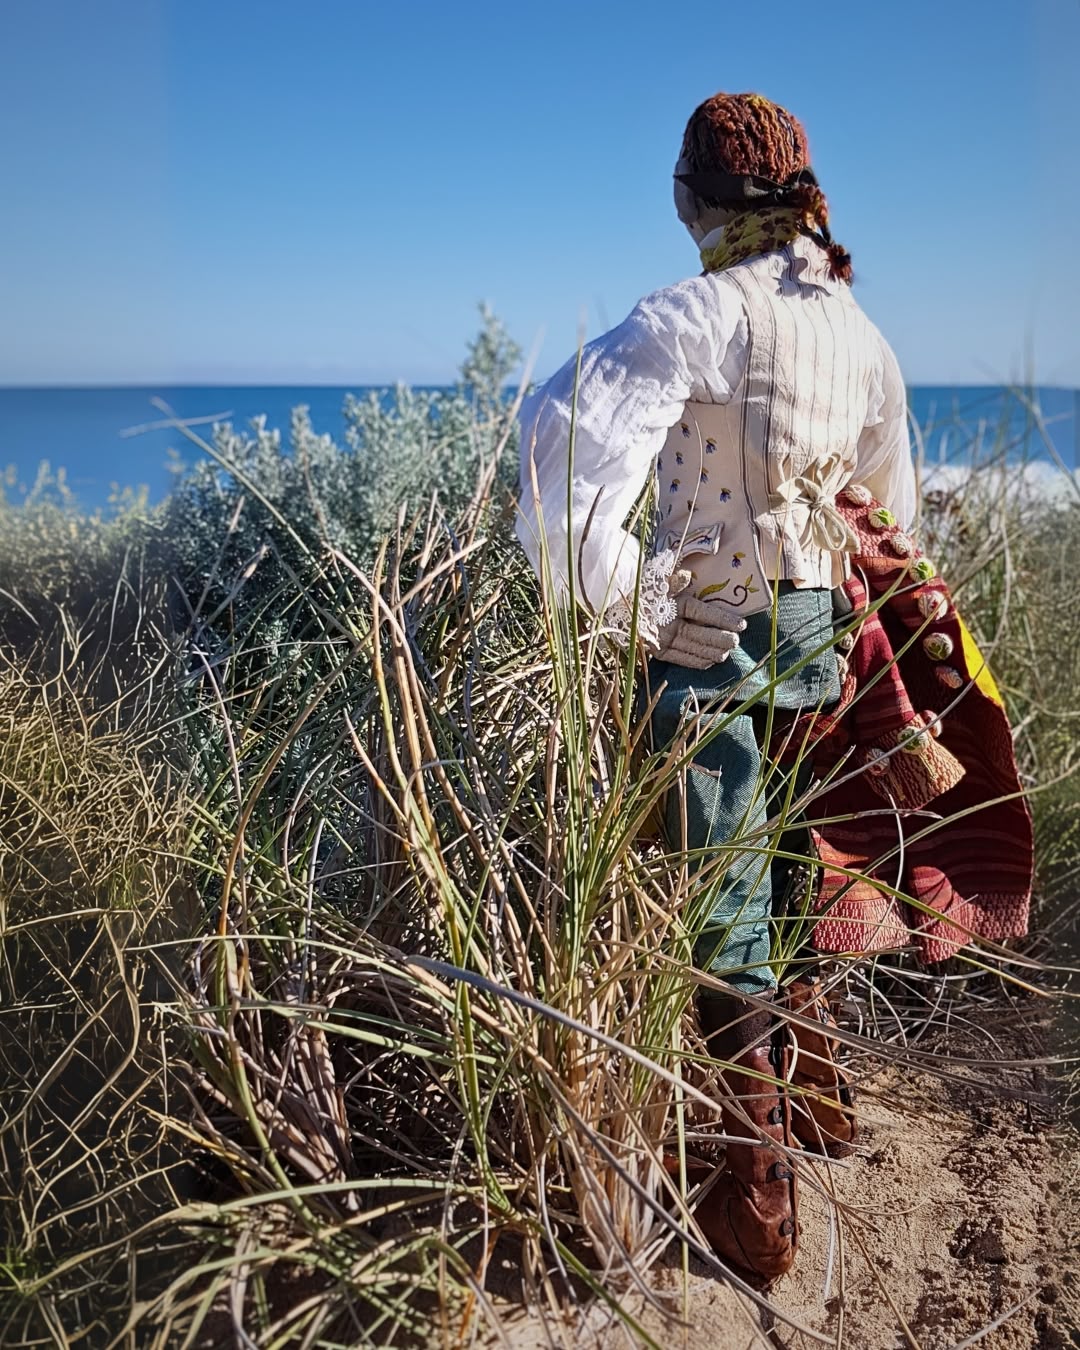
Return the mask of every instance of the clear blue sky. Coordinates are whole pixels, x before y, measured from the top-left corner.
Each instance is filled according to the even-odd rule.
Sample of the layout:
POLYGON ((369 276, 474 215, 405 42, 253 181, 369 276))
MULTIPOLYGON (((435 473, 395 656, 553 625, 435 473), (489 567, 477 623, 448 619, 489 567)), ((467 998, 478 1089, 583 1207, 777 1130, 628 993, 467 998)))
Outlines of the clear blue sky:
POLYGON ((543 336, 537 371, 547 373, 572 350, 582 316, 591 334, 619 320, 641 294, 696 270, 696 253, 671 209, 670 176, 686 116, 715 89, 760 89, 803 117, 838 236, 854 254, 861 300, 895 345, 910 382, 971 382, 1034 374, 1041 382, 1080 385, 1079 0, 967 0, 679 5, 652 3, 366 3, 360 0, 4 0, 0 8, 0 382, 441 382, 451 377, 486 298, 527 348, 543 336))

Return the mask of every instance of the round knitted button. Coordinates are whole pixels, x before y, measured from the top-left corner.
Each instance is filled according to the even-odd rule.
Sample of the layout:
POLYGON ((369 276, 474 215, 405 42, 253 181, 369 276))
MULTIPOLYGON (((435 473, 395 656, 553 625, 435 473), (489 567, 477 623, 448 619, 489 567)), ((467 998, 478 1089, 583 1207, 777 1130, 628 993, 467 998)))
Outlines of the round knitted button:
POLYGON ((925 742, 927 738, 927 731, 920 717, 916 717, 903 728, 902 738, 898 743, 901 751, 909 753, 923 753, 925 749, 925 742))
POLYGON ((920 613, 925 620, 939 620, 945 617, 948 610, 948 601, 946 596, 938 590, 928 590, 920 593, 917 597, 916 602, 920 613))
POLYGON ((933 632, 926 635, 923 639, 923 649, 927 656, 935 662, 946 661, 952 655, 954 648, 953 640, 948 634, 940 632, 933 632))
POLYGON ((912 569, 915 576, 919 581, 928 581, 936 575, 936 569, 934 565, 928 558, 923 557, 916 560, 912 569))
POLYGON ((879 776, 885 773, 888 767, 888 757, 885 751, 876 747, 870 749, 867 753, 867 766, 868 772, 875 776, 879 776))
POLYGON ((903 557, 910 557, 914 549, 914 543, 910 536, 902 532, 898 531, 889 537, 889 542, 890 546, 897 555, 903 557))
POLYGON ((851 484, 844 490, 844 496, 849 503, 859 506, 868 506, 873 498, 868 488, 859 484, 851 484))
POLYGON ((940 666, 937 671, 938 678, 949 688, 955 690, 961 688, 965 681, 958 671, 951 667, 945 666, 940 666))
POLYGON ((877 530, 882 530, 895 527, 897 523, 896 519, 892 512, 884 507, 877 507, 870 512, 868 517, 870 525, 877 530))

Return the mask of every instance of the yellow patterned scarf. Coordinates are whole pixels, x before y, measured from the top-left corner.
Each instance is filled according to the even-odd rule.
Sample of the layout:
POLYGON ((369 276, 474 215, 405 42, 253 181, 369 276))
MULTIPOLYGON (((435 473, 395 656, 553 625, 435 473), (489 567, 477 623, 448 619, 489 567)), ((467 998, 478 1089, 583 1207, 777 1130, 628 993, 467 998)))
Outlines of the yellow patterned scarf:
POLYGON ((784 248, 801 234, 813 234, 815 225, 805 210, 793 207, 764 207, 757 210, 741 213, 724 226, 720 241, 713 247, 701 250, 700 256, 703 269, 707 272, 723 270, 756 256, 784 248))

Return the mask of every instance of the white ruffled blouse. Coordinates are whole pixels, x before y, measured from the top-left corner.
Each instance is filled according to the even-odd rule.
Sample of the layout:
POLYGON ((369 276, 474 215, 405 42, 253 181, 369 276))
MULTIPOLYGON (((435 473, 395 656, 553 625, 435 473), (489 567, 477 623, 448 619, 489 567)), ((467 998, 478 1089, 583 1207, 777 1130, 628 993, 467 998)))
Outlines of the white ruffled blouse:
POLYGON ((801 586, 832 586, 845 578, 851 539, 832 502, 852 481, 866 486, 908 530, 915 514, 916 488, 907 430, 905 388, 894 354, 845 286, 829 278, 823 251, 802 237, 782 250, 667 287, 644 298, 623 323, 588 345, 562 368, 522 403, 519 538, 537 571, 541 572, 541 519, 555 586, 565 594, 571 564, 576 568, 577 594, 599 613, 633 594, 639 569, 639 545, 625 525, 651 475, 656 475, 656 520, 650 549, 662 574, 678 559, 692 571, 694 592, 749 613, 769 605, 769 582, 781 577, 801 586))

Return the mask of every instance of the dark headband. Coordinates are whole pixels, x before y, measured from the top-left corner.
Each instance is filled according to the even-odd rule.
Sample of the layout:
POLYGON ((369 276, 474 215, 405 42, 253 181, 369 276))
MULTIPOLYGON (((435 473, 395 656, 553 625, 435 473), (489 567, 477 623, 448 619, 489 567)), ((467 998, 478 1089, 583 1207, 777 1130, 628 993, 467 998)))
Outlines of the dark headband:
POLYGON ((724 202, 751 202, 759 205, 783 202, 799 185, 817 186, 817 178, 808 166, 790 177, 782 184, 770 179, 756 175, 737 175, 721 170, 711 170, 700 172, 676 173, 674 177, 700 199, 724 202))

